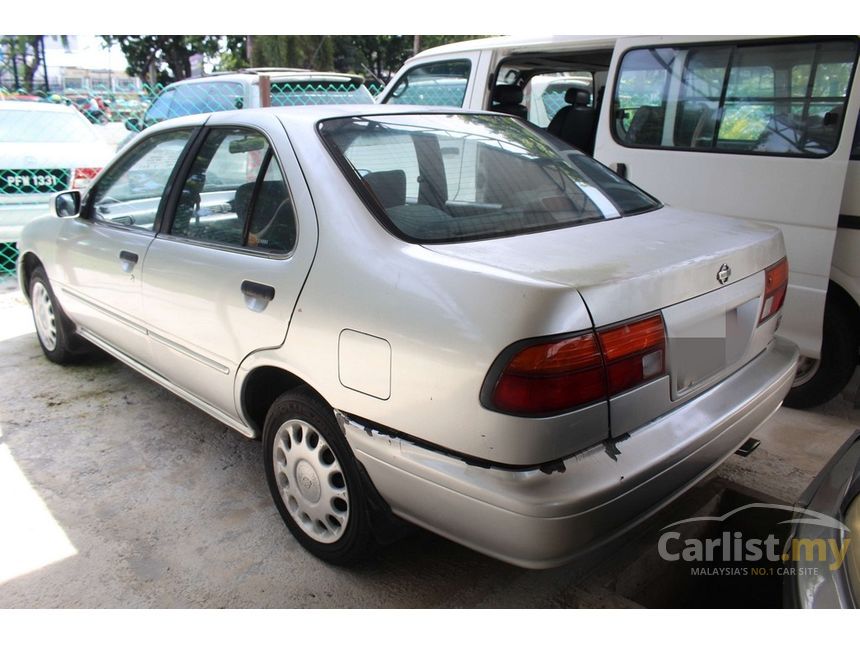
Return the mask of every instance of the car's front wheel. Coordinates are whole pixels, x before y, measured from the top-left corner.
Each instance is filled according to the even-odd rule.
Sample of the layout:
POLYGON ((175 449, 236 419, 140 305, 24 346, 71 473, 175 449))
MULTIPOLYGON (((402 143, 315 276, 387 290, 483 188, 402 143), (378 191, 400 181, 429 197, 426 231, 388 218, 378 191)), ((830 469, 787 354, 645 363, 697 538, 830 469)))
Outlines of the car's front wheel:
POLYGON ((286 525, 300 544, 317 557, 333 564, 348 565, 366 555, 374 543, 371 527, 367 492, 351 450, 337 426, 332 411, 308 390, 301 388, 278 397, 268 412, 263 433, 264 463, 268 484, 275 503, 286 525))
POLYGON ((39 342, 45 356, 54 363, 65 364, 79 359, 89 348, 86 342, 74 334, 73 325, 65 315, 56 299, 43 267, 37 267, 32 273, 29 284, 29 292, 31 308, 39 342))

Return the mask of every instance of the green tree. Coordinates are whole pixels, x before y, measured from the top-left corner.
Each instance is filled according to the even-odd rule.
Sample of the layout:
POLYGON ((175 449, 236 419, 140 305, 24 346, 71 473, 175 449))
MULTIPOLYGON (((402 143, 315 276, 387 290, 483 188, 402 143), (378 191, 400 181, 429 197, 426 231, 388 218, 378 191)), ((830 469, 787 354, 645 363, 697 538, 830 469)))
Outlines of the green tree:
POLYGON ((304 68, 320 70, 331 70, 333 66, 334 45, 333 39, 338 37, 319 35, 283 35, 271 36, 251 36, 252 45, 251 66, 256 67, 287 67, 304 68))
POLYGON ((247 55, 247 48, 248 36, 228 35, 222 43, 222 47, 216 69, 219 71, 229 71, 236 70, 250 66, 250 62, 247 55))
POLYGON ((431 48, 447 44, 488 37, 484 35, 420 35, 420 51, 431 48))
POLYGON ((17 80, 17 84, 28 92, 33 92, 36 84, 36 73, 42 65, 44 60, 44 35, 29 35, 27 36, 5 36, 0 39, 0 46, 4 53, 4 59, 12 77, 17 80))
POLYGON ((130 75, 139 77, 144 81, 165 83, 188 78, 191 74, 191 55, 200 54, 212 58, 220 52, 223 36, 208 35, 202 36, 168 35, 104 35, 102 37, 108 46, 113 43, 118 43, 128 63, 127 71, 130 75))
POLYGON ((407 35, 346 35, 333 37, 334 41, 333 65, 336 70, 341 71, 358 72, 384 82, 393 74, 412 53, 413 36, 407 35))
MULTIPOLYGON (((387 82, 390 78, 415 51, 416 37, 412 35, 347 35, 349 36, 334 36, 334 67, 340 71, 354 71, 372 75, 382 82, 387 82)), ((482 36, 457 36, 431 35, 418 37, 418 42, 421 50, 449 43, 481 37, 482 36)))

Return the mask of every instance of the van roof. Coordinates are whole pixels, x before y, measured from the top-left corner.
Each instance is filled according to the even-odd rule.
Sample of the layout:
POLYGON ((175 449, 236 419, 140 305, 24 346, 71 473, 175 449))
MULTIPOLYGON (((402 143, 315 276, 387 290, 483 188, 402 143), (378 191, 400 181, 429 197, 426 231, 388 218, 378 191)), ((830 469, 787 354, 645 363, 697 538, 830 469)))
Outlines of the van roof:
POLYGON ((573 45, 581 45, 586 44, 598 47, 612 47, 619 36, 587 36, 557 35, 555 36, 533 36, 529 37, 511 36, 503 36, 469 40, 449 44, 424 50, 415 55, 411 60, 443 54, 453 54, 478 50, 497 49, 510 49, 526 52, 534 50, 546 51, 551 50, 565 49, 573 45))

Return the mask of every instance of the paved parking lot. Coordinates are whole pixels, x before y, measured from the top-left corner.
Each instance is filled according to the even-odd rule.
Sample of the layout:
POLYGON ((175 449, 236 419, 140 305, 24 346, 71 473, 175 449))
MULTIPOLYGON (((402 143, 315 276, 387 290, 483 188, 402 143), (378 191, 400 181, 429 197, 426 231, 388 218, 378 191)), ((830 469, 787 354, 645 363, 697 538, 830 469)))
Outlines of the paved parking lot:
POLYGON ((595 561, 548 571, 525 571, 490 559, 422 531, 380 551, 373 559, 350 571, 325 565, 303 551, 286 530, 271 500, 264 480, 259 443, 247 440, 109 357, 97 357, 82 365, 64 368, 48 363, 40 351, 25 303, 12 280, 2 279, 0 289, 0 607, 499 607, 660 606, 676 603, 709 605, 709 599, 689 594, 688 580, 669 574, 656 554, 657 529, 678 518, 686 517, 726 493, 791 503, 860 422, 860 410, 853 408, 858 374, 842 397, 812 412, 782 410, 755 435, 763 444, 750 458, 731 457, 714 475, 595 561))

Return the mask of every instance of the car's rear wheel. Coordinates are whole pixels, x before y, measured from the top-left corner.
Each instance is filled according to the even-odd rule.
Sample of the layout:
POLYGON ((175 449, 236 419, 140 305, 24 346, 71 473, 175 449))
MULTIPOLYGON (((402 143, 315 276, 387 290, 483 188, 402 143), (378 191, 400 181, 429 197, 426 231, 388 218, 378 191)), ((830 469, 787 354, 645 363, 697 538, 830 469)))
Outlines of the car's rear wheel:
POLYGON ((64 313, 56 299, 43 267, 37 267, 32 273, 29 284, 30 303, 39 342, 45 356, 54 363, 64 364, 76 361, 89 350, 88 344, 74 333, 73 325, 64 313))
POLYGON ((263 437, 264 463, 268 484, 275 503, 284 521, 295 538, 312 554, 330 563, 344 565, 360 559, 369 552, 374 542, 371 529, 368 493, 348 444, 337 426, 332 411, 308 390, 301 388, 282 395, 271 407, 266 419, 263 437))

